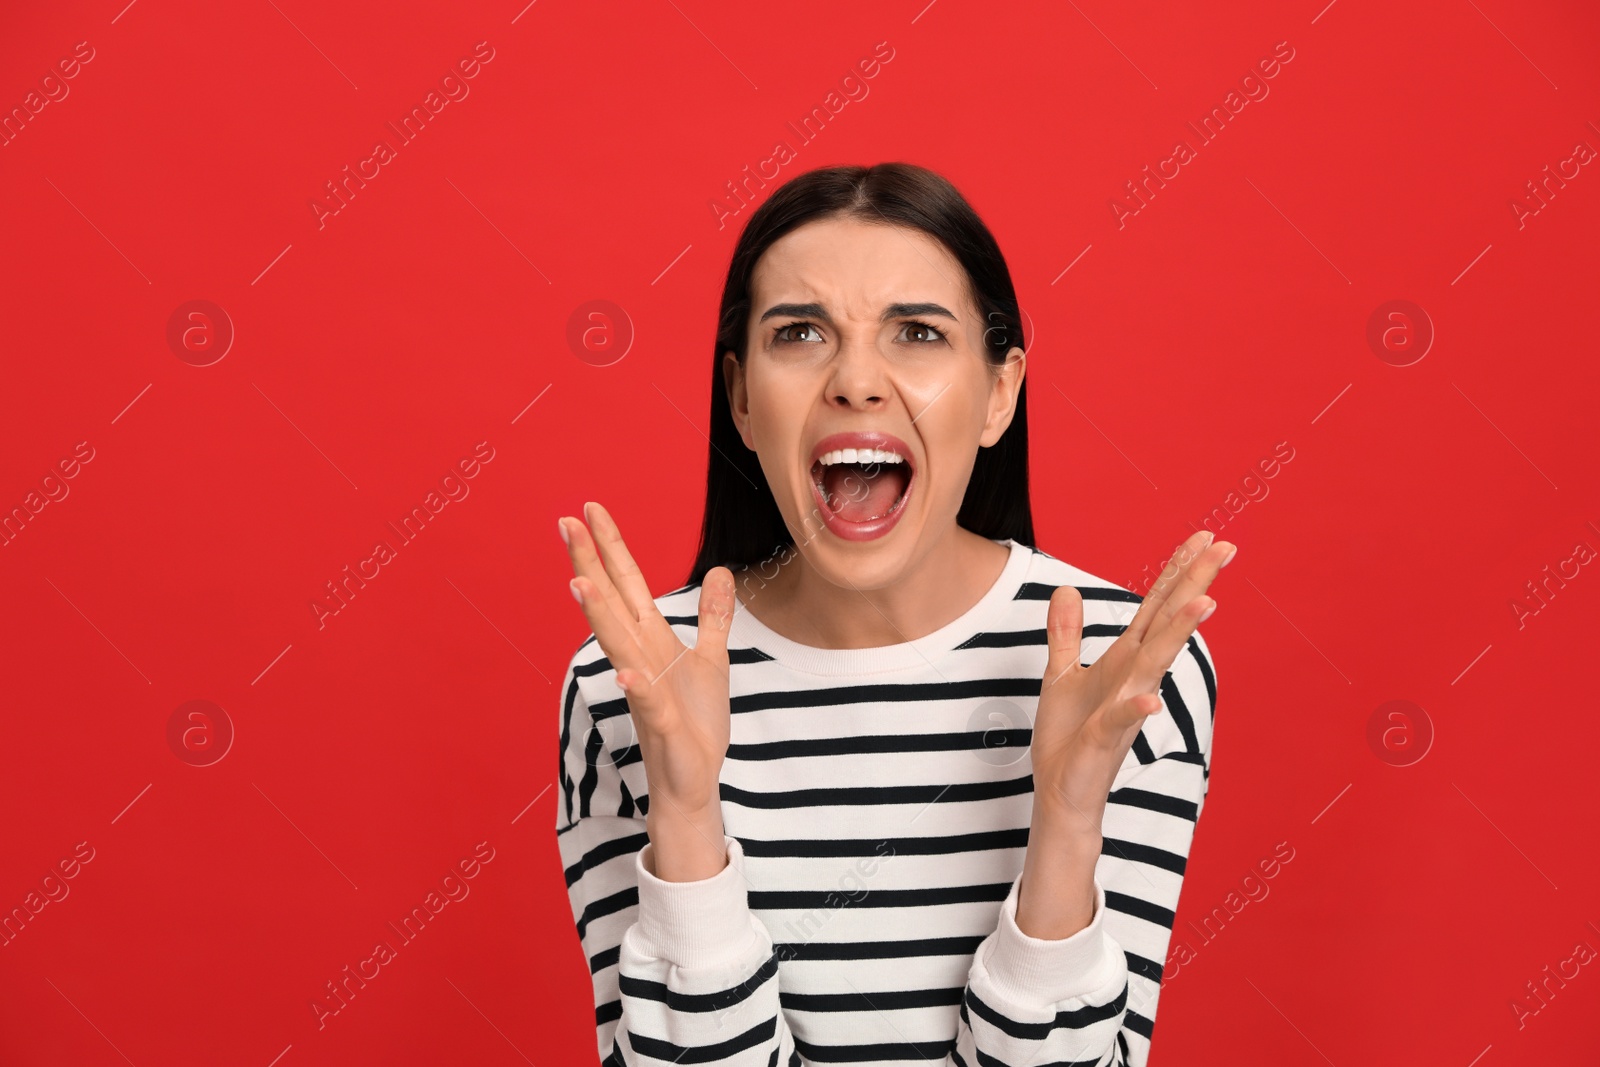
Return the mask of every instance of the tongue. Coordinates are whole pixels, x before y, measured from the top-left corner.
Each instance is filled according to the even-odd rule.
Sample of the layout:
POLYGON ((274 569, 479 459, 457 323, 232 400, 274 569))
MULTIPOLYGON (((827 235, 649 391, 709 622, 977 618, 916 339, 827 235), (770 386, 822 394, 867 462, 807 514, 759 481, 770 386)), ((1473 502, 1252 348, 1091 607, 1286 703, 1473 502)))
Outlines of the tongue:
POLYGON ((839 517, 852 522, 863 522, 886 516, 903 494, 908 483, 908 473, 903 464, 877 464, 865 466, 834 464, 823 469, 822 486, 829 503, 839 517))

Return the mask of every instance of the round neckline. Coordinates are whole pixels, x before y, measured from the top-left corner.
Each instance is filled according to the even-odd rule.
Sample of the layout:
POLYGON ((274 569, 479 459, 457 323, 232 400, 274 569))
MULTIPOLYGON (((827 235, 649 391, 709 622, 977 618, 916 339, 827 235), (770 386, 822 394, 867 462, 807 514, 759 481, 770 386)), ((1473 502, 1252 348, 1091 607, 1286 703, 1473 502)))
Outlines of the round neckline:
POLYGON ((954 649, 985 628, 1020 589, 1034 549, 1009 538, 994 542, 1009 548, 1010 554, 997 580, 974 605, 946 625, 918 639, 881 646, 861 648, 833 649, 801 644, 770 629, 735 598, 736 608, 729 630, 729 648, 755 648, 781 664, 808 673, 832 675, 863 674, 928 666, 932 660, 954 649))

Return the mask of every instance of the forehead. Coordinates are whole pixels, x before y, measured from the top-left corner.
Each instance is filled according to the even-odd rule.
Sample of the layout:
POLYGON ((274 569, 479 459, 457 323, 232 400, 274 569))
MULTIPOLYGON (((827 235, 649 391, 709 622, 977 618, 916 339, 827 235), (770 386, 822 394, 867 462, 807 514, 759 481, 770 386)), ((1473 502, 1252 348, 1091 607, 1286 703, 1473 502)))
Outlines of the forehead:
POLYGON ((886 304, 900 302, 934 301, 966 315, 974 314, 964 269, 940 241, 912 227, 867 222, 851 218, 830 218, 807 223, 778 239, 763 253, 751 277, 753 319, 774 302, 820 302, 849 317, 876 318, 886 304))

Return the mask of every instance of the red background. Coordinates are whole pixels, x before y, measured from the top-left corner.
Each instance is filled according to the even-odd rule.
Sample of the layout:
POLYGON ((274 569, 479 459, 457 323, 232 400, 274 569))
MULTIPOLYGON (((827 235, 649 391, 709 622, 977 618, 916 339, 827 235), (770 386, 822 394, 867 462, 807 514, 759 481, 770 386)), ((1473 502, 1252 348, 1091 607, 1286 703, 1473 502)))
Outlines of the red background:
POLYGON ((594 498, 611 506, 658 593, 682 584, 698 532, 713 318, 740 214, 720 230, 709 202, 783 137, 799 150, 778 181, 818 165, 905 159, 938 169, 963 189, 1000 239, 1029 318, 1035 500, 1041 547, 1097 574, 1132 585, 1283 441, 1295 455, 1221 533, 1242 545, 1206 630, 1221 686, 1212 779, 1177 922, 1196 952, 1164 985, 1153 1053, 1156 1064, 1566 1064, 1600 1048, 1600 963, 1534 1001, 1524 985, 1600 939, 1592 689, 1578 676, 1593 654, 1600 567, 1592 562, 1520 621, 1511 601, 1583 543, 1598 550, 1593 296, 1600 179, 1591 163, 1522 223, 1510 203, 1582 143, 1600 147, 1600 18, 1572 3, 1198 5, 830 3, 775 9, 705 0, 367 5, 113 1, 10 6, 0 38, 0 103, 9 113, 82 40, 95 56, 0 152, 5 227, 0 508, 19 508, 81 441, 94 455, 0 552, 6 728, 0 909, 17 908, 83 840, 95 855, 0 953, 0 1060, 7 1064, 593 1063, 592 1002, 554 848, 557 685, 584 628, 554 522, 594 498), (310 1003, 482 841, 495 851, 470 888, 319 1031, 310 1003), (309 203, 482 40, 495 51, 457 100, 323 226, 309 203), (415 541, 321 627, 310 605, 483 440, 495 455, 415 541), (198 368, 168 348, 168 318, 195 298, 221 305, 237 333, 224 359, 198 368), (1395 298, 1419 304, 1438 334, 1422 360, 1397 368, 1368 346, 1368 317, 1395 298), (598 367, 568 346, 568 316, 595 298, 624 308, 636 337, 621 361, 598 367), (222 761, 193 767, 168 744, 168 720, 190 699, 220 704, 236 733, 222 761), (1388 700, 1414 701, 1435 733, 1422 761, 1395 767, 1367 739, 1372 714, 1388 700), (894 55, 810 145, 788 131, 881 41, 894 55), (1295 55, 1209 145, 1189 130, 1284 40, 1295 55), (1120 228, 1109 202, 1183 137, 1199 154, 1120 228), (1210 943, 1192 932, 1282 842, 1295 857, 1210 943))

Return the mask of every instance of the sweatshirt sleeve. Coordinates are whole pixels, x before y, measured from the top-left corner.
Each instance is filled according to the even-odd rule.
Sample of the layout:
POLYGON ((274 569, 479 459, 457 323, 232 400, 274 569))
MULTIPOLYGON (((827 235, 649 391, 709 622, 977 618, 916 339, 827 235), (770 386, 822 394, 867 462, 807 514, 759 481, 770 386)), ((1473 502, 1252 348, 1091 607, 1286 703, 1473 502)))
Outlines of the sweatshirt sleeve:
POLYGON ((1094 914, 1088 926, 1065 939, 1045 940, 1024 935, 1015 920, 1020 877, 1013 881, 996 929, 976 950, 960 1014, 954 1062, 1100 1064, 1144 1067, 1148 1059, 1161 980, 1190 847, 1207 791, 1216 690, 1214 670, 1203 641, 1196 633, 1160 684, 1165 709, 1140 732, 1109 796, 1102 824, 1102 853, 1096 865, 1094 914), (1157 747, 1148 734, 1171 741, 1157 747))
POLYGON ((598 1053, 606 1067, 654 1067, 658 1064, 712 1064, 721 1067, 763 1067, 800 1062, 780 1010, 776 955, 768 931, 749 909, 742 850, 736 838, 724 838, 729 863, 719 874, 696 882, 668 882, 656 877, 645 822, 648 796, 634 798, 619 768, 639 763, 623 696, 598 693, 612 676, 603 658, 584 666, 581 651, 563 682, 560 780, 564 794, 557 813, 557 839, 577 931, 592 975, 598 1053), (585 674, 601 699, 590 706, 577 680, 585 674))

